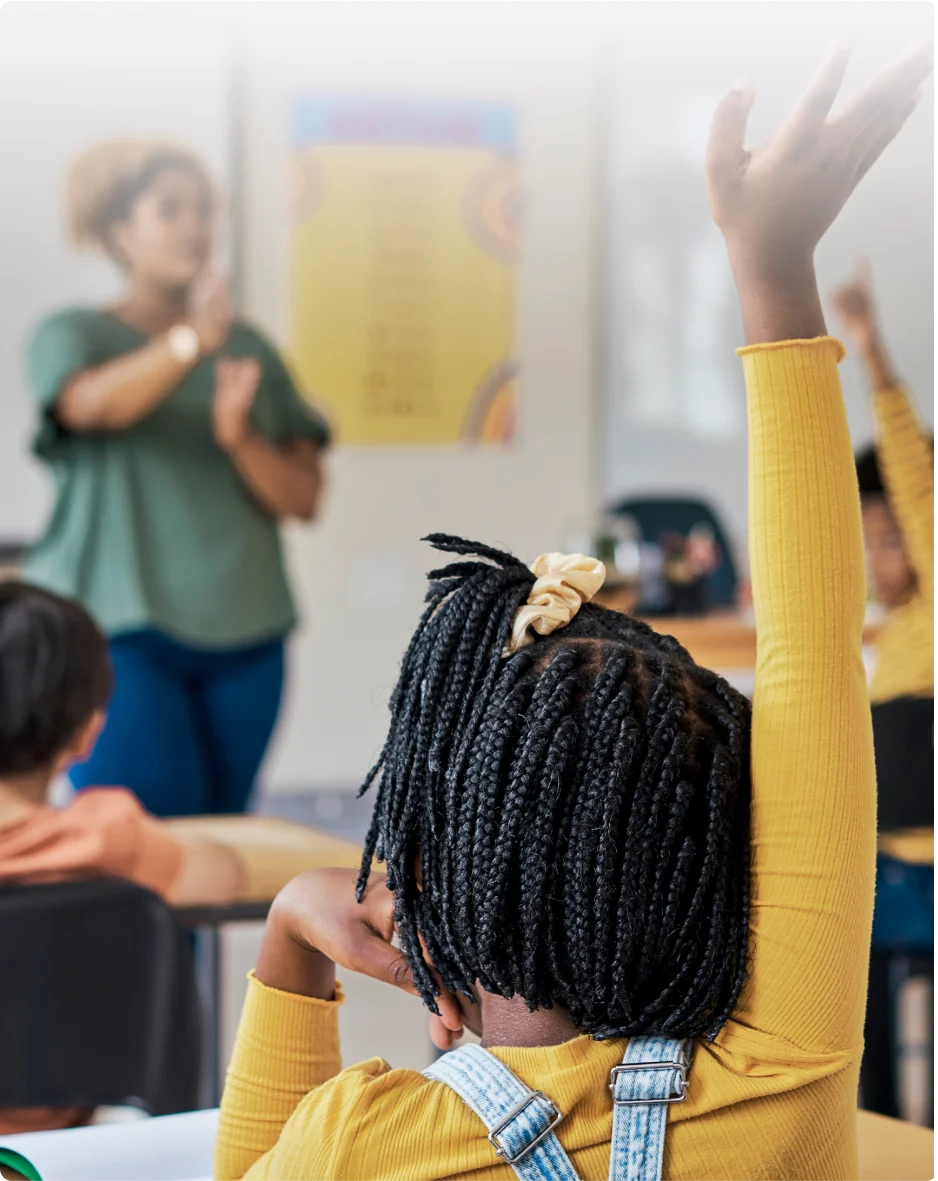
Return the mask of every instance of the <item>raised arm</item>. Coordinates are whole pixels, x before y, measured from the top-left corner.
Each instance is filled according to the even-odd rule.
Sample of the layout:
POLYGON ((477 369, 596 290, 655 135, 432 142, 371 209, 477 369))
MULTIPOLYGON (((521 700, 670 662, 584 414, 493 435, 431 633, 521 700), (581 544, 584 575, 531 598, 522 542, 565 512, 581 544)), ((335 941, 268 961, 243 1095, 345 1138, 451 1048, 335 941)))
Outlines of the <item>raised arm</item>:
POLYGON ((814 273, 814 250, 854 188, 914 108, 916 88, 931 69, 931 49, 918 51, 879 75, 836 117, 829 116, 848 57, 839 49, 820 70, 780 131, 759 151, 746 151, 743 138, 754 93, 746 84, 729 93, 715 116, 708 159, 708 182, 714 218, 724 232, 739 294, 747 343, 743 355, 750 423, 750 552, 758 642, 752 737, 752 968, 734 1019, 809 1054, 858 1052, 861 1040, 872 907, 875 842, 875 783, 870 718, 861 651, 865 586, 859 505, 849 436, 836 367, 843 349, 827 336, 814 273))
POLYGON ((851 280, 834 292, 834 305, 862 360, 872 393, 877 433, 877 452, 891 507, 896 516, 921 593, 929 599, 933 596, 934 562, 934 478, 932 445, 924 432, 908 392, 898 377, 885 344, 874 301, 868 266, 860 262, 851 280))

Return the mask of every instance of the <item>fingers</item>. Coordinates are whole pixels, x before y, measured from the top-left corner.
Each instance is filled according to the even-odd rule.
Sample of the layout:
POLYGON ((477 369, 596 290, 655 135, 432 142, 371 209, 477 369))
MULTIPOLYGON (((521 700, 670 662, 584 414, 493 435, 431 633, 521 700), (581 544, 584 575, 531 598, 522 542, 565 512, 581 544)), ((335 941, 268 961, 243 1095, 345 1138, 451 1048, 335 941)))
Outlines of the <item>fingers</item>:
POLYGON ((234 396, 253 397, 261 378, 261 370, 259 362, 254 358, 218 358, 215 369, 217 386, 234 396))
POLYGON ((431 1014, 429 1021, 429 1029, 431 1040, 435 1047, 444 1053, 450 1050, 458 1039, 462 1038, 463 1031, 461 1027, 458 1031, 450 1030, 438 1016, 431 1014))
POLYGON ((868 257, 864 256, 860 256, 855 260, 854 275, 854 283, 868 292, 872 289, 872 283, 871 267, 868 257))
POLYGON ((754 87, 749 79, 743 79, 727 94, 717 107, 712 120, 706 154, 706 165, 708 174, 720 176, 734 175, 744 166, 747 156, 745 149, 745 136, 748 119, 755 97, 754 87))
POLYGON ((853 182, 855 187, 897 135, 918 104, 919 98, 915 98, 893 115, 890 121, 880 128, 877 138, 867 145, 865 152, 857 163, 853 182))
POLYGON ((353 954, 348 965, 352 970, 389 984, 413 995, 419 995, 409 965, 404 954, 378 935, 365 936, 356 943, 353 954))
MULTIPOLYGON (((920 86, 931 74, 934 64, 934 47, 930 41, 916 46, 872 78, 832 122, 833 127, 844 137, 844 142, 851 144, 861 135, 871 122, 884 118, 888 121, 895 116, 895 112, 906 107, 920 86)), ((873 137, 878 142, 882 133, 881 127, 873 137)))
POLYGON ((805 141, 817 134, 827 117, 839 91, 852 50, 849 44, 841 42, 831 51, 818 69, 779 132, 779 139, 791 146, 805 141))
POLYGON ((445 988, 441 987, 441 994, 436 998, 439 1011, 439 1015, 437 1019, 448 1030, 457 1037, 461 1037, 463 1030, 463 1022, 461 1009, 457 998, 445 988))

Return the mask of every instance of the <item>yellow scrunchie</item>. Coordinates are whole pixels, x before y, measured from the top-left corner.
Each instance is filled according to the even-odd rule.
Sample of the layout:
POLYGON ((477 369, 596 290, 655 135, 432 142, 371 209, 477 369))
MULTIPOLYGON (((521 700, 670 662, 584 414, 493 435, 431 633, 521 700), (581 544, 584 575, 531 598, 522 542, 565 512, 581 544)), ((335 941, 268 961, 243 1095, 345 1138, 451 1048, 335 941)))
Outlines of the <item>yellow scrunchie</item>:
POLYGON ((516 615, 511 636, 502 653, 503 657, 509 657, 534 642, 532 631, 545 636, 568 624, 578 612, 582 604, 591 600, 603 584, 606 572, 602 562, 581 554, 550 553, 540 556, 530 568, 537 578, 525 605, 520 608, 516 615))

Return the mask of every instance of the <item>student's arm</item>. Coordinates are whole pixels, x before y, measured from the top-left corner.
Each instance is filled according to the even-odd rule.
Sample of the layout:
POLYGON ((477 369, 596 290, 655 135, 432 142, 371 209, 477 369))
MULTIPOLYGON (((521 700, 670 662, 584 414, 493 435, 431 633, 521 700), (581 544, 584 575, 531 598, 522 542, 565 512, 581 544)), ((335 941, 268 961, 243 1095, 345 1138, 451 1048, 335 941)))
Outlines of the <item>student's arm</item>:
MULTIPOLYGON (((355 901, 356 870, 322 869, 299 876, 282 891, 272 906, 226 1079, 216 1146, 216 1177, 229 1181, 246 1175, 254 1178, 279 1177, 273 1153, 285 1124, 304 1103, 303 1121, 315 1125, 322 1141, 303 1167, 323 1169, 332 1137, 341 1136, 346 1121, 354 1117, 358 1095, 382 1064, 371 1061, 354 1073, 346 1072, 328 1096, 323 1086, 341 1070, 338 1031, 338 1003, 342 1000, 335 973, 335 963, 417 994, 405 956, 392 945, 394 900, 383 875, 372 874, 361 903, 355 901), (323 1110, 310 1111, 310 1105, 326 1094, 323 1110)), ((441 1017, 453 1031, 462 1028, 458 1004, 445 994, 438 999, 441 1017)), ((304 1172, 305 1176, 323 1176, 321 1172, 304 1172)))
POLYGON ((932 446, 925 436, 908 392, 902 385, 879 388, 874 397, 874 406, 877 423, 877 452, 889 501, 901 529, 911 564, 917 576, 919 593, 929 601, 933 598, 934 570, 934 471, 932 446))
POLYGON ((836 119, 828 119, 847 61, 839 51, 822 68, 780 132, 760 151, 746 152, 743 141, 752 92, 732 91, 716 113, 708 161, 708 181, 714 217, 725 235, 740 298, 747 344, 742 351, 748 398, 750 555, 758 645, 752 728, 752 842, 751 969, 730 1025, 769 1034, 783 1049, 856 1058, 861 1046, 872 908, 875 846, 875 783, 870 719, 861 651, 865 582, 859 503, 850 441, 836 367, 843 349, 827 336, 812 264, 815 248, 855 186, 914 107, 913 90, 930 70, 930 54, 923 51, 876 77, 836 119))
MULTIPOLYGON (((228 905, 244 898, 247 879, 245 868, 234 850, 216 843, 175 835, 174 839, 178 841, 182 849, 182 860, 179 872, 166 890, 164 896, 167 902, 176 907, 203 905, 228 905)), ((159 825, 154 819, 150 824, 159 825)))
POLYGON ((890 504, 896 516, 922 595, 930 600, 933 595, 934 537, 934 470, 932 445, 923 430, 908 392, 900 381, 885 344, 874 302, 868 265, 859 263, 851 280, 834 292, 834 305, 862 360, 872 394, 877 430, 877 452, 890 504))
POLYGON ((200 292, 188 321, 196 332, 200 346, 199 354, 188 360, 180 360, 171 349, 169 334, 162 334, 137 350, 72 376, 58 394, 54 409, 55 418, 67 429, 74 432, 119 431, 127 428, 149 415, 174 389, 202 355, 215 351, 227 336, 230 320, 225 288, 222 280, 217 280, 200 292))

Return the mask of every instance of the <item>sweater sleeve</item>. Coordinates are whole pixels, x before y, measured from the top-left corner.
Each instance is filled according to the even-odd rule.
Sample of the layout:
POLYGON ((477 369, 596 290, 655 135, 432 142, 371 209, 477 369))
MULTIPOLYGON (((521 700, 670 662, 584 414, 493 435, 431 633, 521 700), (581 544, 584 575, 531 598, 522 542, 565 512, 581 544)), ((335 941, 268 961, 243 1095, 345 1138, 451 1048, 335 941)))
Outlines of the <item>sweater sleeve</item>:
POLYGON ((873 400, 877 429, 877 453, 890 504, 899 524, 910 560, 917 577, 920 594, 930 602, 933 598, 934 562, 934 479, 932 446, 923 431, 907 390, 899 385, 878 390, 873 400))
POLYGON ((252 1176, 266 1177, 262 1159, 275 1146, 285 1126, 302 1100, 341 1070, 338 1023, 338 1008, 344 997, 337 984, 335 1001, 325 1001, 281 992, 261 984, 251 972, 248 991, 224 1089, 215 1154, 215 1177, 227 1181, 244 1177, 250 1168, 252 1176))
POLYGON ((860 1052, 872 914, 875 854, 875 778, 870 715, 861 649, 865 599, 864 556, 855 469, 837 369, 844 350, 837 340, 823 339, 754 346, 741 350, 747 387, 749 426, 749 526, 753 593, 757 630, 757 661, 752 720, 752 837, 751 968, 734 1019, 805 1050, 827 1053, 860 1052))

